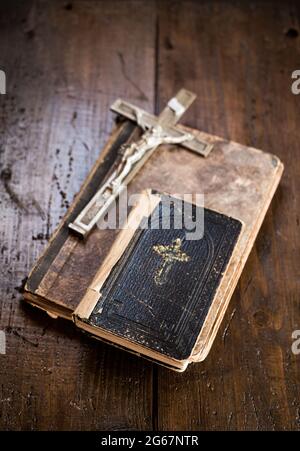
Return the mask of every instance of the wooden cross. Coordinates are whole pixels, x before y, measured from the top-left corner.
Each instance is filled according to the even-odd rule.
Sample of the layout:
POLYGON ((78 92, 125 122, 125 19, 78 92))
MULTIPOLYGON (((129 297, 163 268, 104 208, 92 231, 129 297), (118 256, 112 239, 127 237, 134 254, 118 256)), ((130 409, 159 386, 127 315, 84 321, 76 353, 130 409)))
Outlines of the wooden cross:
POLYGON ((162 257, 163 261, 161 266, 155 275, 154 279, 157 285, 163 285, 167 280, 167 276, 171 269, 171 268, 176 261, 182 262, 186 262, 190 260, 190 257, 180 249, 182 243, 180 238, 176 238, 171 245, 157 245, 153 246, 153 250, 162 257))
POLYGON ((212 144, 206 142, 191 134, 184 131, 180 128, 175 126, 183 114, 195 99, 197 95, 182 88, 176 96, 171 99, 161 114, 157 117, 129 103, 119 99, 111 106, 112 111, 127 118, 135 122, 141 127, 144 132, 140 139, 135 142, 123 146, 123 155, 120 164, 107 180, 101 187, 77 217, 74 222, 69 224, 69 228, 82 238, 86 237, 96 223, 103 218, 114 201, 120 194, 124 188, 132 179, 137 172, 145 163, 156 149, 160 145, 164 143, 171 144, 179 144, 183 147, 200 155, 207 156, 212 148, 212 144))

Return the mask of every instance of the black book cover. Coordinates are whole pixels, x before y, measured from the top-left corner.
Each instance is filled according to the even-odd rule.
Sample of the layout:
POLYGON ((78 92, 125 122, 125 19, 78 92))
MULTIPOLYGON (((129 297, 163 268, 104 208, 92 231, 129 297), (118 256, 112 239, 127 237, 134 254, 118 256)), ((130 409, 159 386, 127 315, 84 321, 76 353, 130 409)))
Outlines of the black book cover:
MULTIPOLYGON (((187 238, 187 230, 183 217, 183 227, 178 229, 174 217, 178 212, 178 200, 174 203, 160 202, 147 220, 149 226, 151 220, 152 227, 137 229, 129 245, 103 285, 100 298, 87 322, 92 325, 104 329, 124 338, 178 360, 184 360, 190 356, 216 292, 229 261, 241 230, 242 222, 211 210, 193 205, 191 209, 191 219, 203 217, 203 235, 201 239, 192 240, 187 238), (162 227, 166 207, 170 213, 170 228, 166 229, 162 227)), ((180 214, 184 215, 183 201, 181 207, 180 214)))

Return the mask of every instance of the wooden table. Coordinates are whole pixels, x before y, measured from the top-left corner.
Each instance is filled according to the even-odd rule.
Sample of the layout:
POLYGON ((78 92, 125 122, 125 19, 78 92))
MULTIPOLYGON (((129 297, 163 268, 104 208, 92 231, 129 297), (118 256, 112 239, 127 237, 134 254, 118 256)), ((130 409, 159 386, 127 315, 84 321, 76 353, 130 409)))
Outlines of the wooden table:
POLYGON ((23 1, 0 1, 0 69, 6 70, 7 94, 0 96, 1 219, 0 226, 1 275, 0 330, 6 333, 7 355, 0 355, 0 429, 137 430, 300 429, 300 356, 292 353, 292 332, 300 328, 300 218, 299 200, 300 186, 300 97, 291 93, 291 72, 300 68, 300 9, 296 2, 276 2, 148 1, 23 1), (182 86, 195 91, 199 98, 185 116, 185 123, 197 128, 275 153, 282 159, 286 167, 284 177, 265 220, 211 352, 203 364, 192 365, 184 374, 178 374, 85 337, 66 321, 53 319, 21 302, 21 285, 92 165, 114 124, 109 105, 120 96, 152 112, 160 112, 166 101, 182 86))

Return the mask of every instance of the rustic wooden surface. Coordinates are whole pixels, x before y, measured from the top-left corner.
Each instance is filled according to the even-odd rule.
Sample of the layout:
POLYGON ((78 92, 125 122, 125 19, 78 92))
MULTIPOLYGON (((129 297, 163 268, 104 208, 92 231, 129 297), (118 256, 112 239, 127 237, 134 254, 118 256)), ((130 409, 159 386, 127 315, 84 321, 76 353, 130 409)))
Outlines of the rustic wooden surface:
POLYGON ((135 430, 300 429, 300 394, 299 385, 300 357, 291 353, 292 331, 300 329, 299 308, 299 198, 300 186, 299 129, 300 97, 291 93, 291 72, 299 67, 300 41, 300 9, 296 2, 164 1, 31 1, 19 2, 9 0, 0 3, 0 66, 7 74, 7 94, 0 97, 0 164, 1 216, 0 231, 1 269, 0 330, 6 332, 7 354, 0 356, 0 429, 82 429, 135 430), (121 96, 151 111, 160 111, 169 97, 183 85, 196 92, 198 99, 183 120, 191 126, 275 153, 284 161, 286 169, 282 182, 269 211, 211 352, 203 364, 192 365, 184 374, 177 374, 85 337, 63 320, 55 321, 21 302, 20 286, 85 177, 111 130, 112 122, 109 105, 116 97, 121 96))

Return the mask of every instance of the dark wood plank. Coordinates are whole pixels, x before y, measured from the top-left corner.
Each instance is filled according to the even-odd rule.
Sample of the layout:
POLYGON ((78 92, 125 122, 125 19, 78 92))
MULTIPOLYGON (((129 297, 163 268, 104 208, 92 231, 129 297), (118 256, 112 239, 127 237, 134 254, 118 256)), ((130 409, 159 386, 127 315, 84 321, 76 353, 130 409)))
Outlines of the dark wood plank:
POLYGON ((267 2, 161 2, 159 14, 159 43, 158 108, 162 107, 166 99, 182 85, 198 93, 198 99, 185 118, 191 126, 275 153, 282 159, 286 167, 284 178, 276 195, 211 352, 204 363, 192 366, 183 374, 175 374, 162 368, 158 370, 158 401, 156 411, 158 428, 163 430, 266 429, 300 429, 299 414, 300 397, 299 384, 300 358, 291 352, 292 331, 299 328, 299 225, 300 157, 297 151, 300 108, 300 98, 291 94, 291 72, 299 67, 299 6, 294 2, 277 3, 267 2))
POLYGON ((0 429, 151 429, 152 424, 160 429, 299 429, 299 358, 291 353, 291 332, 299 327, 299 170, 298 140, 299 96, 293 96, 290 89, 292 71, 299 68, 299 7, 296 2, 217 2, 167 1, 154 3, 129 1, 17 2, 3 0, 0 5, 0 67, 7 72, 8 94, 0 96, 1 214, 1 277, 0 330, 6 331, 8 354, 0 356, 0 429), (21 305, 18 289, 82 182, 111 130, 112 118, 107 107, 119 95, 152 111, 156 69, 157 112, 181 85, 197 92, 199 100, 184 118, 189 125, 278 154, 287 167, 280 189, 273 202, 212 351, 205 363, 192 366, 183 374, 175 374, 167 370, 155 368, 152 384, 152 364, 83 337, 65 322, 49 319, 42 313, 21 305), (155 30, 159 35, 156 48, 159 59, 155 65, 155 30))
POLYGON ((152 364, 86 338, 74 329, 74 325, 61 321, 54 321, 42 313, 20 303, 21 296, 16 289, 28 273, 88 172, 110 132, 113 124, 108 105, 119 95, 153 111, 155 62, 154 57, 155 29, 155 14, 149 2, 121 1, 110 2, 79 1, 67 2, 56 1, 0 2, 0 67, 6 71, 8 85, 6 96, 0 96, 1 144, 1 277, 0 330, 6 331, 7 355, 0 355, 0 429, 148 429, 152 427, 152 364))

